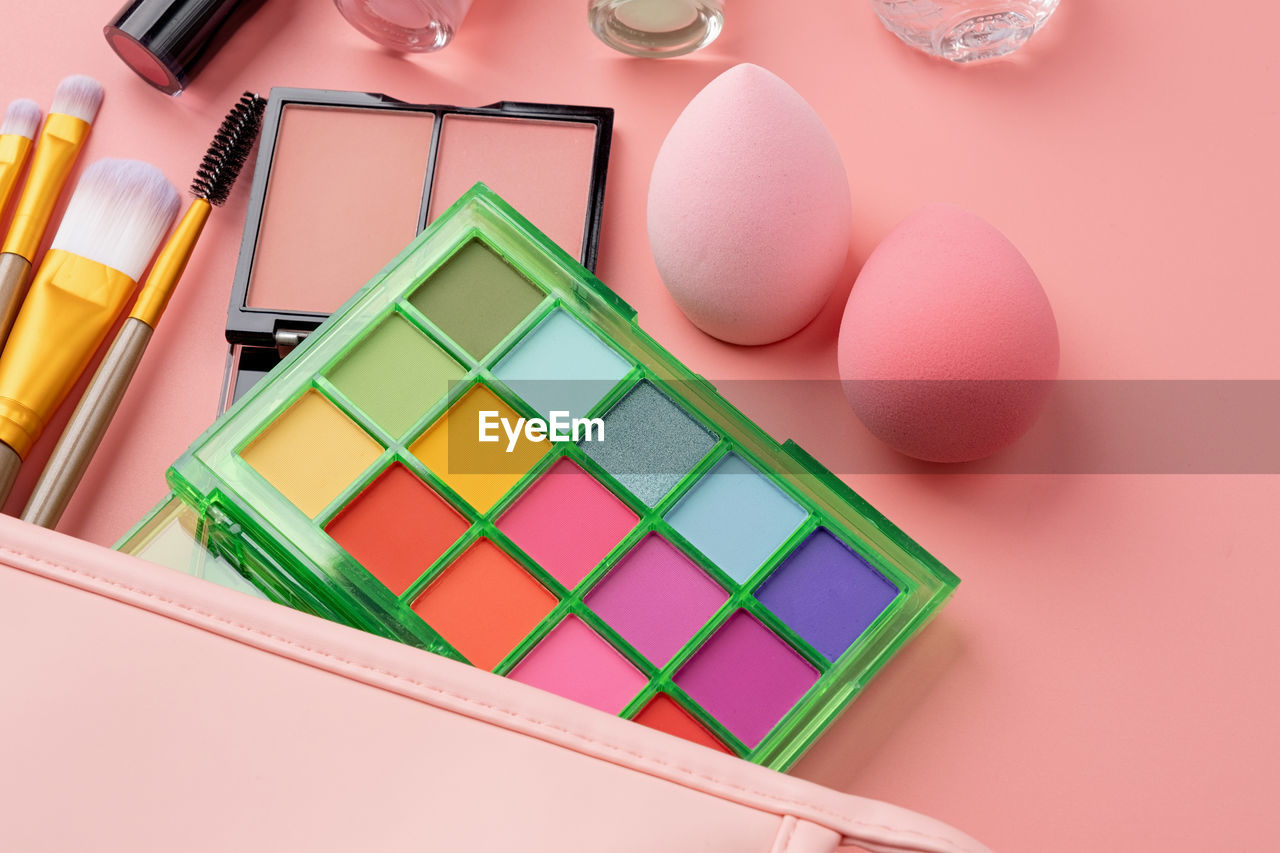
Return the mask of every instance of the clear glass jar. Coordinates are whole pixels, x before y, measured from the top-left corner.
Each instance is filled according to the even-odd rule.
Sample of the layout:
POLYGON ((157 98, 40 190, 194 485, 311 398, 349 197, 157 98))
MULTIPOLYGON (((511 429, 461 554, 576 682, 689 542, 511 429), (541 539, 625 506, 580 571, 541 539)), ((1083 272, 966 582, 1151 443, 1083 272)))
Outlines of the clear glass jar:
POLYGON ((723 24, 723 0, 589 0, 588 9, 589 25, 598 38, 611 47, 626 54, 643 57, 671 57, 693 52, 711 43, 720 34, 723 24))
POLYGON ((881 22, 905 43, 926 53, 960 63, 995 58, 1015 51, 1040 29, 1057 8, 1059 0, 870 0, 881 22))
POLYGON ((428 52, 440 49, 451 41, 470 7, 473 0, 334 0, 336 6, 346 19, 359 31, 384 47, 399 52, 428 52))

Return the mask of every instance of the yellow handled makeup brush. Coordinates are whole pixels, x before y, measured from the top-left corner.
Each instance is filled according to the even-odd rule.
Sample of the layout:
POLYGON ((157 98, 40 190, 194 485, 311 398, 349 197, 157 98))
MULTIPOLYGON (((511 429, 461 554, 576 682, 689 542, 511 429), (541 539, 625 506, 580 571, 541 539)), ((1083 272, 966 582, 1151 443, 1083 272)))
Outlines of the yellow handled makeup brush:
POLYGON ((177 212, 180 196, 156 167, 137 161, 108 159, 91 164, 83 174, 52 243, 27 294, 0 359, 0 506, 8 496, 21 464, 47 422, 76 383, 120 313, 177 212))
POLYGON ((137 298, 133 308, 104 357, 57 444, 21 516, 28 522, 51 528, 57 524, 96 451, 124 395, 172 293, 185 268, 213 206, 225 203, 258 135, 266 100, 246 92, 225 118, 202 161, 190 190, 195 198, 157 258, 137 298))
POLYGON ((36 144, 29 173, 7 236, 0 251, 0 347, 4 343, 23 300, 37 250, 59 198, 98 111, 104 94, 101 85, 92 78, 78 75, 64 79, 58 86, 49 114, 36 144))
POLYGON ((31 150, 33 140, 39 128, 41 115, 38 105, 30 99, 20 99, 12 102, 7 109, 3 121, 0 125, 0 218, 2 218, 11 195, 31 150))

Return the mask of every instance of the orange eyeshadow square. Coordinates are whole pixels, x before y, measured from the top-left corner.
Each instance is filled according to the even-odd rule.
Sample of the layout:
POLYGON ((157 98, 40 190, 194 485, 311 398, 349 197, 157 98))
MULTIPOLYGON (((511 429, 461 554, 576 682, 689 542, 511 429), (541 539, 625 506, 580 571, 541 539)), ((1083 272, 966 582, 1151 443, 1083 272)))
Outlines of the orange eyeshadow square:
POLYGON ((412 608, 438 633, 473 664, 491 671, 555 606, 556 598, 521 567, 488 539, 480 539, 442 572, 413 603, 412 608))
POLYGON ((733 754, 717 738, 667 694, 659 693, 635 715, 634 721, 650 727, 723 752, 733 754))
POLYGON ((401 464, 394 463, 349 503, 326 527, 326 532, 396 595, 402 594, 442 554, 466 531, 468 524, 444 499, 401 464))

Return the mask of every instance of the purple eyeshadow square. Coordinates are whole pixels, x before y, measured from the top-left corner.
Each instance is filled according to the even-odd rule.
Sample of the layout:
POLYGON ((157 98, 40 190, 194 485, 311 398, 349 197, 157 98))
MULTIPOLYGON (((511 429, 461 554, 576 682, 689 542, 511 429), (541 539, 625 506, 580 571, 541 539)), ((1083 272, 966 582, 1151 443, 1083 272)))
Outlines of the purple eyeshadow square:
POLYGON ((834 661, 850 647, 898 595, 899 590, 855 552, 825 529, 819 529, 799 546, 763 583, 755 595, 760 601, 829 660, 834 661))
POLYGON ((819 673, 784 641, 745 611, 738 610, 726 621, 676 674, 675 682, 749 748, 756 747, 818 679, 819 673))
POLYGON ((698 566, 661 536, 651 533, 626 554, 587 597, 586 602, 591 609, 657 666, 663 666, 695 634, 727 599, 729 595, 698 566))

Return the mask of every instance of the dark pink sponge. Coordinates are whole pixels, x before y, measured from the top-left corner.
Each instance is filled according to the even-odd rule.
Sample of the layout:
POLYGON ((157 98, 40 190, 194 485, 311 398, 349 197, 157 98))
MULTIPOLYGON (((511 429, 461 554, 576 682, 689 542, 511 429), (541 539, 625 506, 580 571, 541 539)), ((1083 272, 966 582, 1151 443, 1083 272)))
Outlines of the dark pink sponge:
POLYGON ((1058 331, 1051 306, 1036 275, 1019 251, 1003 234, 976 214, 955 205, 931 204, 913 213, 885 237, 864 265, 847 302, 839 337, 839 372, 853 410, 872 433, 899 452, 931 462, 961 462, 987 457, 1013 442, 1035 422, 1057 375, 1059 356, 1058 331))

